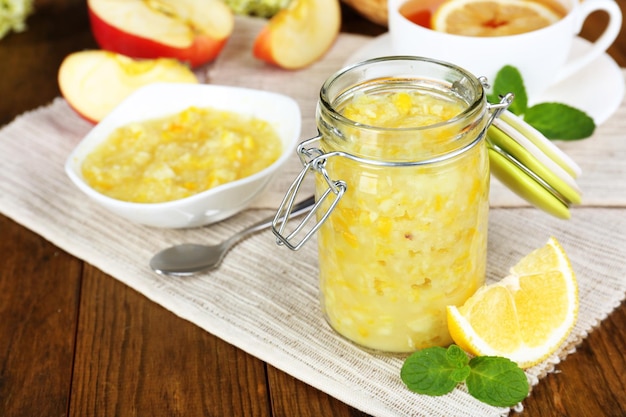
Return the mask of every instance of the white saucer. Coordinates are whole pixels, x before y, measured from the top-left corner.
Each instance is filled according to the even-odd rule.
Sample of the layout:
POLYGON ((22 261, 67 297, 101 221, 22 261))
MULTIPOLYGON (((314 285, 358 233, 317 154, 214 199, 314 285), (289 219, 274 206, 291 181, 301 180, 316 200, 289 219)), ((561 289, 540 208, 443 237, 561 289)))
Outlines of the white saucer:
MULTIPOLYGON (((624 98, 625 85, 623 72, 610 56, 604 54, 585 68, 568 78, 552 86, 537 99, 534 103, 547 102, 558 102, 570 105, 585 112, 594 119, 596 125, 600 125, 610 117, 617 109, 624 98)), ((354 53, 346 60, 346 64, 352 64, 367 59, 391 55, 390 35, 386 33, 375 38, 354 53)), ((589 48, 590 42, 578 37, 574 40, 572 55, 580 54, 589 48)))

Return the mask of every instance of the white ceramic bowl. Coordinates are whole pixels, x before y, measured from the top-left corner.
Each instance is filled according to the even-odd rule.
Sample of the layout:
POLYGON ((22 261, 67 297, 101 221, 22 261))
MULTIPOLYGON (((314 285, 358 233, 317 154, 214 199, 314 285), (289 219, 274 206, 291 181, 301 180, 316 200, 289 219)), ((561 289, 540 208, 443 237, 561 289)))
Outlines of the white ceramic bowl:
POLYGON ((301 131, 301 114, 298 104, 292 99, 284 95, 258 90, 216 85, 159 83, 143 87, 126 99, 90 131, 68 157, 65 168, 69 177, 78 188, 95 201, 112 212, 133 222, 155 227, 170 228, 185 228, 201 226, 222 220, 246 208, 265 188, 272 178, 294 152, 301 131), (283 144, 282 154, 272 165, 251 176, 219 186, 183 199, 160 203, 137 203, 121 201, 99 193, 86 183, 81 173, 82 161, 95 147, 108 137, 113 130, 128 123, 172 115, 181 111, 192 105, 230 111, 259 118, 271 123, 276 130, 283 144))

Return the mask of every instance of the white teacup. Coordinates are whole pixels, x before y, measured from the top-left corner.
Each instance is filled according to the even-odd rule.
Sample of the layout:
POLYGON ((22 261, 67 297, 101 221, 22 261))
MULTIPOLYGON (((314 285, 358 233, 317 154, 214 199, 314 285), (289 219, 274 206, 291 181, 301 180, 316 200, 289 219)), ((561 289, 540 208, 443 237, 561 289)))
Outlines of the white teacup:
POLYGON ((417 55, 447 61, 462 67, 478 76, 486 76, 492 83, 498 71, 505 65, 511 65, 517 68, 522 75, 529 100, 537 97, 551 85, 572 75, 593 61, 608 49, 618 35, 622 21, 622 15, 619 7, 614 0, 559 0, 568 12, 564 17, 551 25, 534 31, 513 35, 494 37, 478 37, 454 35, 429 29, 412 22, 400 13, 399 9, 408 0, 388 0, 389 29, 393 53, 397 55, 417 55), (591 13, 596 11, 605 11, 609 17, 609 23, 600 37, 585 52, 574 57, 569 57, 574 39, 580 31, 584 22, 591 13))

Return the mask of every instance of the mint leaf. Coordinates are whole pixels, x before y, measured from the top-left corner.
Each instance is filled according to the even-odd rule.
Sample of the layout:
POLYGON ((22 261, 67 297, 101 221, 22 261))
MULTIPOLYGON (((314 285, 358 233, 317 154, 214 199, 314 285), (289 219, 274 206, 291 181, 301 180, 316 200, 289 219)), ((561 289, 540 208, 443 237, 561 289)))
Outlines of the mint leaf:
POLYGON ((471 370, 469 366, 469 359, 466 353, 458 346, 453 344, 448 347, 446 351, 446 358, 449 364, 455 368, 450 374, 450 378, 460 383, 465 381, 469 374, 471 370))
POLYGON ((466 380, 467 389, 470 394, 481 401, 494 406, 509 407, 514 405, 525 399, 529 392, 529 385, 524 371, 513 362, 508 359, 501 357, 487 356, 473 357, 469 363, 471 371, 466 380))
POLYGON ((498 72, 495 78, 492 91, 488 96, 488 101, 492 103, 499 103, 501 97, 509 93, 513 93, 515 97, 508 110, 519 116, 523 116, 524 121, 531 125, 549 139, 572 140, 584 139, 592 135, 596 127, 594 120, 583 111, 562 103, 540 103, 529 108, 527 95, 522 76, 517 68, 507 65, 498 72))
POLYGON ((528 108, 524 116, 524 120, 541 132, 549 139, 574 140, 583 139, 592 135, 595 129, 595 124, 592 118, 582 111, 568 105, 560 103, 541 103, 528 108))
MULTIPOLYGON (((449 357, 448 352, 452 346, 447 350, 442 347, 432 347, 417 351, 408 357, 405 361, 401 369, 401 379, 411 391, 432 396, 438 396, 446 394, 450 392, 470 374, 467 357, 463 362, 454 348, 449 357)), ((457 346, 453 345, 457 349, 461 350, 461 353, 466 354, 457 346)))
POLYGON ((488 100, 492 103, 496 103, 500 102, 500 97, 512 92, 515 97, 508 110, 517 115, 522 115, 526 112, 528 104, 528 100, 526 91, 522 76, 518 69, 512 66, 508 65, 502 68, 496 75, 493 85, 492 93, 488 95, 488 100))
POLYGON ((451 344, 446 351, 446 357, 448 361, 452 364, 462 367, 469 364, 469 359, 467 355, 463 349, 456 345, 451 344))
POLYGON ((468 365, 463 367, 457 368, 453 370, 450 374, 450 378, 458 383, 460 383, 464 382, 469 375, 470 375, 471 369, 468 365))

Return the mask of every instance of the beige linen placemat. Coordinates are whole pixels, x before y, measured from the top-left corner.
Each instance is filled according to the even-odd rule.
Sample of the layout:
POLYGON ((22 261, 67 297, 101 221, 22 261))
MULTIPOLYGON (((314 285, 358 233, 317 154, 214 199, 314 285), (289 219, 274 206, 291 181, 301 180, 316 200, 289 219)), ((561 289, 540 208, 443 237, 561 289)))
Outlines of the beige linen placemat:
MULTIPOLYGON (((184 279, 165 278, 151 272, 147 263, 152 254, 169 245, 184 242, 215 243, 254 221, 271 214, 300 166, 296 156, 253 209, 208 228, 185 230, 160 230, 127 223, 92 203, 70 183, 62 168, 71 150, 91 127, 76 115, 61 98, 46 106, 21 116, 0 131, 0 212, 51 241, 65 251, 85 260, 173 312, 236 346, 315 387, 373 416, 501 416, 509 414, 510 409, 491 407, 474 400, 462 386, 446 396, 435 398, 408 393, 398 377, 402 359, 370 355, 338 337, 322 319, 317 296, 317 257, 314 241, 295 254, 277 246, 269 230, 251 237, 232 250, 218 271, 184 279)), ((517 204, 507 189, 496 190, 491 198, 499 208, 492 210, 490 217, 488 281, 498 279, 523 255, 544 244, 550 235, 557 236, 569 254, 580 284, 580 317, 572 334, 556 354, 527 372, 533 386, 561 360, 624 299, 626 288, 626 191, 626 139, 626 105, 591 137, 579 143, 564 144, 586 171, 580 182, 585 194, 585 205, 574 209, 572 221, 557 220, 522 203, 517 204)), ((258 22, 238 20, 236 33, 219 60, 202 74, 209 82, 250 86, 289 94, 300 102, 304 119, 303 138, 314 134, 314 111, 317 92, 322 81, 341 66, 345 56, 368 40, 360 36, 342 35, 326 58, 304 71, 288 72, 265 66, 249 57, 249 45, 258 22)))

